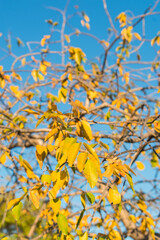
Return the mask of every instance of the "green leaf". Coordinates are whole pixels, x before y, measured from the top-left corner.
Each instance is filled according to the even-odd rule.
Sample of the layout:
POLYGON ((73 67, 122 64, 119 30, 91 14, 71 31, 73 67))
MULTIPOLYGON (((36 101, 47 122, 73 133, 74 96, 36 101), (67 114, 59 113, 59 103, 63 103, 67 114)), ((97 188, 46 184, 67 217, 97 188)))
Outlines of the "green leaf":
POLYGON ((90 192, 86 193, 86 195, 90 203, 93 204, 95 200, 95 196, 91 193, 90 192))
POLYGON ((152 158, 151 160, 151 164, 153 168, 157 167, 159 164, 156 158, 152 158))
POLYGON ((86 209, 83 209, 79 217, 76 225, 76 229, 77 229, 83 217, 85 210, 86 209))
POLYGON ((63 234, 67 235, 68 233, 68 224, 67 219, 63 214, 59 214, 57 218, 57 221, 60 232, 61 230, 63 234))
POLYGON ((23 205, 22 202, 19 202, 18 204, 13 207, 12 212, 15 219, 18 220, 20 216, 23 205))

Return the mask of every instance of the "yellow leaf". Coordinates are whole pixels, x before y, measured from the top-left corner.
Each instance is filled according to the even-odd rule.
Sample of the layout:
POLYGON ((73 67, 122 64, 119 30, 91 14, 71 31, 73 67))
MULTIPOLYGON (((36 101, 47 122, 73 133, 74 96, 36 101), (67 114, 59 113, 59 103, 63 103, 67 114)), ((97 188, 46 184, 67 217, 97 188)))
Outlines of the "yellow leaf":
POLYGON ((28 179, 23 176, 19 177, 21 178, 18 178, 19 181, 24 183, 25 181, 27 183, 28 180, 26 180, 28 179))
POLYGON ((115 189, 110 188, 109 191, 109 199, 110 203, 117 204, 119 204, 121 201, 121 196, 119 192, 115 189))
POLYGON ((37 145, 36 146, 36 150, 39 155, 43 154, 44 151, 47 155, 47 148, 45 146, 37 145))
POLYGON ((138 207, 144 212, 146 212, 147 208, 147 206, 145 202, 143 201, 139 201, 141 202, 137 203, 138 207))
POLYGON ((83 103, 76 99, 73 103, 72 101, 71 104, 77 111, 77 107, 78 108, 85 110, 88 114, 88 109, 85 107, 84 107, 83 103))
POLYGON ((22 166, 27 170, 33 171, 32 167, 30 165, 26 160, 21 160, 23 161, 20 161, 21 166, 22 166))
POLYGON ((136 161, 137 168, 140 170, 144 170, 145 167, 143 163, 139 161, 136 161))
POLYGON ((47 147, 48 151, 50 152, 54 151, 55 148, 56 147, 50 144, 48 144, 47 147))
POLYGON ((122 38, 126 40, 130 43, 132 39, 132 33, 131 32, 133 28, 134 27, 130 26, 126 28, 124 28, 121 32, 122 38))
POLYGON ((127 73, 124 73, 123 77, 125 80, 127 84, 129 81, 129 72, 125 72, 127 73))
POLYGON ((73 144, 76 142, 76 138, 68 137, 64 139, 66 140, 63 141, 62 151, 63 155, 64 153, 67 157, 70 150, 70 148, 72 145, 73 144))
POLYGON ((49 205, 53 210, 54 214, 56 214, 56 216, 59 212, 61 206, 61 202, 60 199, 56 198, 58 199, 54 199, 50 200, 49 205))
POLYGON ((109 164, 106 169, 106 170, 103 174, 103 176, 109 178, 113 173, 114 169, 112 164, 109 164))
POLYGON ((37 82, 37 76, 38 78, 37 74, 37 70, 33 69, 31 73, 32 76, 35 82, 37 82))
POLYGON ((88 23, 86 23, 86 27, 89 31, 90 29, 90 24, 88 23))
POLYGON ((36 148, 36 157, 40 167, 42 170, 43 162, 44 160, 47 155, 47 148, 45 146, 37 145, 36 148))
POLYGON ((21 61, 22 66, 24 66, 26 63, 26 59, 24 58, 22 58, 21 61))
POLYGON ((81 144, 82 143, 73 143, 69 149, 68 154, 68 163, 70 167, 72 166, 78 154, 81 144))
POLYGON ((52 181, 55 182, 56 182, 56 181, 58 177, 58 172, 54 171, 52 171, 51 176, 52 181))
POLYGON ((32 76, 35 82, 39 81, 38 80, 38 70, 33 69, 31 73, 32 76))
POLYGON ((70 43, 70 39, 68 35, 64 35, 67 42, 68 43, 70 43))
POLYGON ((0 88, 4 88, 5 86, 5 80, 4 79, 0 77, 0 88))
POLYGON ((109 239, 122 240, 122 239, 120 234, 117 230, 113 229, 109 232, 109 237, 108 235, 109 239))
POLYGON ((83 75, 83 79, 86 80, 87 80, 91 77, 87 74, 85 72, 83 75))
POLYGON ((46 42, 46 40, 50 38, 52 36, 48 35, 46 35, 42 38, 41 42, 41 46, 44 46, 46 42))
POLYGON ((116 19, 119 19, 120 25, 121 23, 120 27, 124 27, 125 26, 127 22, 127 18, 125 12, 123 12, 119 14, 116 19))
POLYGON ((57 133, 58 133, 59 129, 57 128, 52 129, 50 132, 49 132, 45 138, 45 142, 46 141, 57 133))
POLYGON ((85 13, 84 18, 86 21, 87 22, 91 21, 90 20, 89 18, 85 13))
POLYGON ((154 128, 159 134, 160 132, 160 121, 154 121, 154 128))
POLYGON ((57 193, 60 188, 57 190, 56 191, 54 186, 48 193, 49 197, 51 200, 56 198, 57 193))
POLYGON ((86 232, 81 236, 80 235, 79 240, 88 240, 88 233, 86 232))
POLYGON ((10 201, 9 202, 7 208, 7 210, 11 209, 11 208, 20 202, 21 198, 18 198, 14 199, 10 201))
POLYGON ((78 163, 77 162, 77 167, 80 172, 82 172, 84 168, 88 155, 88 153, 84 152, 83 152, 79 154, 77 159, 78 163))
POLYGON ((68 76, 68 78, 71 82, 73 78, 72 79, 72 74, 71 72, 68 76))
POLYGON ((47 61, 43 60, 42 62, 44 66, 45 65, 47 67, 51 67, 51 63, 47 61))
POLYGON ((80 127, 80 136, 85 138, 85 139, 89 141, 93 139, 92 133, 90 125, 87 121, 83 120, 81 120, 80 123, 81 124, 80 127))
POLYGON ((155 38, 154 37, 151 41, 151 46, 153 46, 155 42, 155 38))
POLYGON ((66 102, 67 96, 67 88, 62 87, 62 89, 61 87, 58 93, 58 96, 61 102, 62 101, 64 104, 66 102))
POLYGON ((18 79, 18 80, 22 80, 21 76, 18 74, 14 72, 12 73, 12 77, 18 79))
POLYGON ((81 20, 81 25, 84 26, 85 25, 85 21, 83 20, 81 20))
POLYGON ((69 195, 64 195, 63 198, 66 203, 70 202, 69 201, 69 195))
POLYGON ((94 156, 94 157, 97 161, 99 164, 99 159, 95 150, 89 145, 85 143, 83 143, 83 144, 89 153, 94 156))
POLYGON ((45 65, 41 62, 40 64, 39 71, 43 72, 41 73, 45 75, 47 74, 46 69, 47 71, 47 66, 45 65))
POLYGON ((29 114, 39 115, 39 113, 31 109, 25 109, 24 111, 28 113, 29 114))
POLYGON ((36 209, 37 208, 38 210, 39 206, 39 202, 40 198, 38 190, 31 190, 30 193, 30 198, 36 209))
POLYGON ((159 46, 160 44, 160 36, 158 36, 156 40, 157 45, 159 46))
POLYGON ((141 36, 137 33, 134 33, 134 35, 140 42, 142 40, 141 36))
POLYGON ((3 164, 5 164, 6 160, 6 156, 7 157, 9 158, 9 154, 10 153, 6 152, 5 153, 1 155, 0 159, 0 163, 3 164))
POLYGON ((88 159, 85 165, 84 172, 84 174, 91 188, 94 188, 98 180, 98 174, 96 166, 92 160, 90 159, 88 159))
POLYGON ((19 98, 22 96, 23 91, 19 91, 19 87, 17 86, 10 86, 11 91, 14 92, 15 96, 19 98))

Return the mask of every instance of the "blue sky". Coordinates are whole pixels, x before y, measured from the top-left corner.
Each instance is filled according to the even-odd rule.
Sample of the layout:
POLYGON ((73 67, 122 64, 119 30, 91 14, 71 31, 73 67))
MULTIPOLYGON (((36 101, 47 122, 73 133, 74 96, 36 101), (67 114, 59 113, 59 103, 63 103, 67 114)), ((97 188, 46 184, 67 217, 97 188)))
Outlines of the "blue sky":
MULTIPOLYGON (((1 0, 1 20, 0 31, 6 34, 10 31, 16 36, 21 37, 24 41, 33 40, 39 40, 42 34, 43 33, 47 32, 47 24, 45 23, 45 19, 49 19, 51 18, 57 20, 57 14, 49 9, 45 8, 48 6, 54 6, 63 9, 65 5, 66 1, 64 0, 55 1, 55 0, 22 0, 24 1, 18 0, 14 1, 10 0, 1 0)), ((102 0, 71 0, 69 7, 69 12, 73 13, 75 5, 79 5, 79 10, 83 10, 90 16, 91 22, 92 32, 97 32, 99 36, 105 36, 104 29, 107 21, 107 17, 105 16, 103 7, 102 0)), ((108 0, 107 2, 109 10, 114 19, 119 13, 128 9, 136 14, 140 14, 144 12, 149 5, 154 3, 156 1, 150 0, 114 0, 108 0)), ((154 17, 152 17, 152 21, 147 24, 152 25, 154 22, 154 29, 158 27, 158 22, 156 22, 154 17)))
MULTIPOLYGON (((0 32, 6 36, 11 31, 13 42, 18 36, 23 42, 32 41, 40 41, 40 40, 44 34, 49 34, 49 26, 44 20, 51 19, 54 21, 61 21, 61 16, 54 11, 47 8, 49 6, 53 6, 59 8, 63 10, 67 0, 58 0, 60 1, 52 0, 22 0, 24 1, 18 0, 15 1, 11 0, 1 0, 1 15, 0 32)), ((103 8, 102 0, 71 0, 69 6, 68 10, 68 14, 72 14, 75 10, 74 6, 77 5, 79 6, 79 11, 85 11, 90 18, 90 22, 91 28, 90 32, 95 35, 102 39, 107 39, 107 30, 109 26, 108 21, 103 8)), ((147 9, 149 5, 153 4, 155 0, 113 0, 108 0, 107 2, 109 11, 113 19, 114 20, 119 13, 123 11, 129 10, 129 14, 133 13, 136 15, 143 13, 147 9)), ((159 29, 159 22, 160 18, 153 16, 147 21, 146 20, 147 28, 151 30, 147 32, 147 37, 152 38, 159 29)), ((87 46, 87 37, 82 40, 81 38, 81 43, 88 52, 92 57, 92 44, 87 46)), ((84 31, 89 32, 80 26, 80 18, 74 18, 72 25, 79 28, 84 31)), ((2 45, 2 41, 0 39, 0 45, 2 45)), ((101 49, 97 49, 97 52, 101 49)), ((118 25, 118 22, 115 23, 118 25)))

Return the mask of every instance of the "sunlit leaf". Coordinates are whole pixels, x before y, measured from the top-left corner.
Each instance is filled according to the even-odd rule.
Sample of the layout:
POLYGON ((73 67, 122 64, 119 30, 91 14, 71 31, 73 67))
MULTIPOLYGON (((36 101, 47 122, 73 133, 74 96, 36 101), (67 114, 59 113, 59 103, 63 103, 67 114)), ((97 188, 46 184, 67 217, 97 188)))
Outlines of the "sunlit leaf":
POLYGON ((15 206, 16 205, 20 202, 21 198, 18 198, 14 199, 10 201, 9 202, 7 208, 8 210, 15 206))
POLYGON ((44 35, 44 36, 41 41, 41 46, 44 46, 46 43, 46 41, 48 38, 49 40, 51 36, 49 35, 44 35))
POLYGON ((53 129, 49 132, 45 138, 45 142, 46 141, 57 133, 58 133, 58 128, 55 128, 53 129))
POLYGON ((142 40, 141 36, 137 33, 134 33, 134 35, 137 39, 141 41, 142 40))
POLYGON ((110 203, 117 204, 119 204, 121 201, 121 196, 119 192, 115 189, 110 188, 109 191, 109 197, 108 195, 110 203))
POLYGON ((70 39, 68 35, 64 35, 67 42, 68 43, 70 43, 70 39))
POLYGON ((54 199, 50 200, 49 204, 55 214, 59 213, 59 211, 61 206, 61 202, 59 198, 54 199))
POLYGON ((90 159, 88 159, 85 165, 84 172, 84 174, 91 188, 94 188, 98 180, 98 176, 97 169, 92 160, 90 159))
POLYGON ((31 190, 30 193, 30 198, 36 209, 37 208, 38 209, 39 208, 39 204, 40 196, 38 190, 31 190))
POLYGON ((91 129, 90 125, 87 121, 83 120, 81 120, 80 135, 84 137, 86 139, 90 141, 91 139, 92 141, 92 137, 93 138, 91 129))
POLYGON ((77 166, 78 169, 81 173, 83 171, 85 164, 86 161, 88 156, 88 154, 89 153, 83 152, 79 154, 77 160, 78 161, 77 166))
POLYGON ((73 143, 69 149, 68 156, 68 163, 70 167, 72 166, 75 160, 80 149, 81 143, 73 143))
POLYGON ((47 185, 51 183, 51 176, 48 174, 43 174, 41 177, 41 182, 46 185, 47 183, 47 185))
POLYGON ((88 240, 88 233, 86 232, 81 236, 80 235, 79 240, 88 240))
POLYGON ((99 162, 99 160, 98 156, 96 152, 89 144, 83 143, 83 144, 89 153, 94 156, 97 161, 99 162))
POLYGON ((144 170, 145 167, 143 163, 139 161, 136 161, 137 168, 140 170, 144 170))

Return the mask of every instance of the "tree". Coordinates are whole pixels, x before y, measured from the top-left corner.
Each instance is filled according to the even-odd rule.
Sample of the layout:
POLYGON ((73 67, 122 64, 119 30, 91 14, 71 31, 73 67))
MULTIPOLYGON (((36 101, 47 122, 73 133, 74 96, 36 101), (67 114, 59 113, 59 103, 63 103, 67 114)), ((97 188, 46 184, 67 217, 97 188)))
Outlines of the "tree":
MULTIPOLYGON (((160 131, 159 98, 160 89, 159 84, 159 57, 160 33, 155 33, 152 39, 147 39, 145 31, 145 21, 153 15, 158 16, 157 7, 159 0, 138 17, 128 11, 120 13, 114 21, 108 10, 106 0, 102 1, 110 26, 108 30, 108 40, 100 39, 90 33, 90 17, 75 6, 75 11, 71 16, 67 12, 69 0, 63 10, 52 7, 51 9, 58 12, 62 18, 61 24, 50 19, 45 21, 51 29, 48 35, 44 35, 40 42, 32 48, 32 43, 27 43, 29 52, 17 57, 12 51, 10 39, 5 37, 7 56, 12 62, 11 66, 7 65, 0 66, 0 129, 1 135, 0 146, 1 150, 0 161, 2 183, 0 199, 1 239, 68 239, 120 239, 133 239, 140 240, 159 239, 159 191, 159 155, 160 151, 159 136, 160 131), (80 45, 80 36, 87 36, 89 45, 90 39, 94 39, 96 45, 102 46, 100 54, 90 61, 80 45), (83 32, 70 26, 70 20, 78 17, 85 30, 83 32), (150 60, 144 61, 144 47, 151 50, 150 60)), ((24 43, 17 37, 17 42, 20 47, 24 43)))

